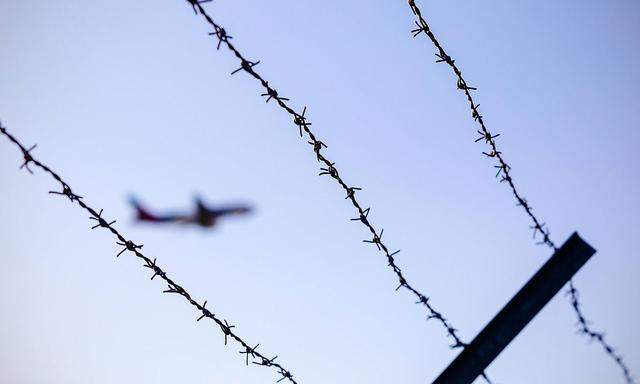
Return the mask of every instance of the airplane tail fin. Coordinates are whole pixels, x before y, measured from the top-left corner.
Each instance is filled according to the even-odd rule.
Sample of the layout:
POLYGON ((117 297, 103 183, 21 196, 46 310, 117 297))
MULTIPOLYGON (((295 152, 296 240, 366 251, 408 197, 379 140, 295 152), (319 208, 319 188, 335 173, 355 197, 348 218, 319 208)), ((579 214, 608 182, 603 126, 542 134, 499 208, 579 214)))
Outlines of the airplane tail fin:
POLYGON ((140 221, 156 221, 157 217, 144 208, 137 198, 134 196, 129 196, 129 203, 133 206, 136 211, 136 219, 140 221))

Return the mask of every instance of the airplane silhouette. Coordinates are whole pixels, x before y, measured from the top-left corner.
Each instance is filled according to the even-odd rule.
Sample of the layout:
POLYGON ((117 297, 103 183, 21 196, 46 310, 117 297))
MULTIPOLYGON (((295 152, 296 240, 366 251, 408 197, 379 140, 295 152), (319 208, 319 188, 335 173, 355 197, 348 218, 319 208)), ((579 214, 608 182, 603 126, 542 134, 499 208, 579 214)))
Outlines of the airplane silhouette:
POLYGON ((166 223, 172 223, 193 224, 208 228, 215 226, 220 218, 225 216, 250 213, 252 209, 246 205, 235 205, 217 208, 211 208, 206 206, 200 198, 195 198, 195 212, 188 214, 165 214, 159 215, 152 213, 141 204, 138 199, 132 196, 129 201, 136 211, 136 219, 141 222, 166 223))

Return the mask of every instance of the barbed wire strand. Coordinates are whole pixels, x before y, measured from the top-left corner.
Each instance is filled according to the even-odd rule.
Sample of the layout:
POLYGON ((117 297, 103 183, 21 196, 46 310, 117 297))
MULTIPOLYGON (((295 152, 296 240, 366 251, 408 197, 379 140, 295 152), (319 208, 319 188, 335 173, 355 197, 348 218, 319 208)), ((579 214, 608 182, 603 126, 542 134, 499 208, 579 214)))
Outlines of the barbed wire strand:
MULTIPOLYGON (((196 15, 200 14, 215 31, 208 33, 217 39, 217 50, 222 46, 226 46, 240 62, 240 67, 231 72, 232 75, 244 71, 260 82, 265 91, 261 96, 265 97, 267 103, 273 99, 278 106, 292 116, 294 124, 298 127, 301 138, 305 133, 310 141, 306 142, 311 146, 316 155, 316 159, 321 165, 319 176, 327 175, 335 180, 346 193, 345 199, 351 201, 359 216, 350 220, 362 222, 373 238, 362 241, 374 245, 386 258, 389 266, 395 274, 398 280, 396 291, 403 287, 417 298, 416 303, 425 307, 428 313, 427 320, 435 320, 446 330, 447 336, 454 340, 450 346, 452 349, 463 348, 467 345, 459 335, 457 330, 447 318, 431 304, 430 298, 421 293, 408 282, 401 269, 396 263, 395 257, 400 251, 390 251, 382 239, 384 228, 379 231, 373 226, 368 216, 371 211, 370 207, 364 209, 354 194, 362 188, 350 186, 344 180, 333 162, 323 155, 322 150, 328 146, 316 136, 310 129, 311 124, 306 117, 307 107, 305 106, 300 114, 286 103, 291 99, 280 96, 279 92, 253 68, 261 61, 250 61, 230 42, 232 38, 220 24, 216 23, 202 5, 211 1, 185 0, 193 9, 196 15)), ((488 384, 492 382, 483 371, 482 376, 488 384)))
POLYGON ((29 165, 34 165, 50 175, 61 185, 62 191, 52 191, 48 193, 67 197, 72 203, 76 203, 90 214, 90 219, 97 223, 90 229, 104 228, 110 231, 117 239, 117 244, 123 247, 116 257, 128 251, 144 262, 143 267, 150 269, 153 273, 151 280, 158 276, 168 285, 164 293, 174 293, 182 296, 202 314, 197 318, 198 322, 204 318, 208 318, 218 325, 224 337, 224 345, 228 344, 229 338, 241 346, 239 353, 245 355, 245 363, 249 366, 250 356, 252 364, 261 366, 270 367, 276 370, 280 376, 277 383, 287 379, 290 383, 297 384, 291 372, 275 361, 277 357, 269 358, 257 351, 259 344, 252 346, 233 331, 234 325, 230 325, 227 320, 223 319, 206 308, 207 302, 206 300, 201 304, 193 298, 186 290, 173 280, 168 275, 157 263, 155 257, 153 260, 140 252, 143 246, 125 238, 114 226, 116 220, 110 221, 104 218, 102 208, 98 211, 84 202, 83 197, 73 193, 71 187, 53 170, 33 157, 31 152, 37 146, 27 148, 11 134, 0 124, 0 133, 5 136, 21 150, 24 159, 20 169, 26 169, 29 173, 34 174, 29 165))
MULTIPOLYGON (((542 238, 538 244, 547 246, 555 251, 558 249, 550 237, 550 232, 546 224, 533 214, 531 206, 516 188, 511 173, 511 168, 505 160, 498 148, 495 139, 501 134, 494 134, 489 131, 479 110, 479 106, 472 97, 471 92, 478 89, 468 85, 455 61, 446 52, 431 30, 414 0, 408 0, 409 6, 417 19, 415 23, 418 28, 411 30, 414 38, 422 34, 428 37, 437 50, 436 57, 436 63, 446 63, 453 71, 457 79, 457 88, 464 93, 470 106, 472 118, 476 121, 480 128, 477 132, 480 136, 474 141, 484 141, 489 147, 489 152, 482 152, 486 157, 497 159, 497 164, 493 167, 497 169, 496 178, 500 176, 500 182, 506 182, 517 201, 517 206, 521 206, 532 222, 533 236, 535 240, 537 234, 541 234, 542 238)), ((581 309, 581 304, 579 300, 579 292, 571 279, 567 293, 570 297, 572 307, 578 319, 577 324, 579 333, 583 334, 599 343, 605 351, 621 369, 627 383, 634 383, 630 370, 623 360, 622 356, 605 340, 603 332, 595 331, 589 326, 590 322, 586 319, 581 309)))

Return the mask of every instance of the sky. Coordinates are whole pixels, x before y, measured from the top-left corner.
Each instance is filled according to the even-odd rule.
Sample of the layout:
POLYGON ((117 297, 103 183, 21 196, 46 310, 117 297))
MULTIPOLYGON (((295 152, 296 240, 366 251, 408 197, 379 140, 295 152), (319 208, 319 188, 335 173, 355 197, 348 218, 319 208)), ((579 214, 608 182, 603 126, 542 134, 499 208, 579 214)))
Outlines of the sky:
MULTIPOLYGON (((395 292, 396 281, 383 256, 362 240, 368 237, 340 189, 328 177, 318 177, 319 164, 288 115, 260 97, 260 85, 245 74, 229 75, 239 65, 227 50, 217 51, 206 24, 183 0, 149 1, 5 0, 0 3, 0 121, 26 145, 39 144, 33 155, 59 172, 79 195, 117 221, 117 228, 138 243, 196 298, 209 301, 209 308, 236 326, 237 333, 288 368, 301 383, 430 383, 456 356, 443 331, 406 292, 395 292), (253 216, 226 220, 212 231, 186 227, 155 227, 136 224, 126 198, 133 193, 154 209, 189 209, 196 193, 210 203, 249 202, 257 208, 253 216)), ((358 199, 372 208, 370 218, 393 249, 403 249, 396 259, 410 280, 470 341, 550 256, 549 249, 535 245, 527 219, 504 184, 498 183, 484 144, 475 142, 477 128, 447 66, 435 63, 434 48, 427 40, 410 38, 414 20, 406 1, 216 1, 206 6, 248 59, 262 60, 257 69, 297 110, 306 105, 313 130, 329 147, 324 151, 351 185, 363 187, 358 199)), ((599 252, 575 276, 586 314, 622 354, 637 378, 640 371, 638 247, 640 236, 640 103, 635 95, 640 84, 640 4, 634 1, 418 1, 425 17, 476 93, 486 124, 495 134, 517 185, 561 245, 575 230, 599 252)), ((0 140, 0 379, 8 383, 269 383, 279 378, 275 372, 246 364, 236 345, 226 346, 216 326, 195 321, 198 316, 183 300, 162 294, 163 287, 132 256, 115 257, 120 248, 106 231, 93 230, 85 212, 47 191, 57 187, 48 176, 20 171, 21 153, 6 140, 0 140)), ((487 372, 497 383, 624 383, 622 374, 600 347, 577 334, 569 299, 560 292, 490 366, 487 372)))

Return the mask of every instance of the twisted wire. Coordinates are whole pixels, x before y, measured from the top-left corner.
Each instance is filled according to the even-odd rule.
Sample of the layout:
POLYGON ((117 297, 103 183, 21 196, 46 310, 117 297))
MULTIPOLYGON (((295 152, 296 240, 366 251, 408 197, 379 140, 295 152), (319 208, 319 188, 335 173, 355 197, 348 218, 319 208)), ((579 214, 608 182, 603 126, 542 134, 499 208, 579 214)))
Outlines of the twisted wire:
MULTIPOLYGON (((322 152, 328 146, 309 129, 312 124, 306 116, 307 107, 303 108, 302 112, 297 112, 286 102, 291 100, 283 96, 253 68, 261 62, 248 60, 231 42, 232 37, 228 33, 226 29, 216 22, 212 18, 202 5, 211 1, 185 0, 192 7, 195 14, 201 15, 204 19, 214 30, 208 34, 217 39, 216 49, 225 46, 240 62, 240 67, 231 72, 231 76, 240 72, 245 72, 260 82, 265 91, 260 95, 266 98, 267 103, 273 100, 278 106, 292 117, 294 125, 297 126, 301 137, 306 134, 308 139, 307 143, 311 146, 317 161, 321 164, 319 176, 330 176, 346 193, 345 199, 350 201, 357 212, 358 217, 350 219, 352 221, 361 222, 368 231, 372 237, 362 241, 374 245, 385 257, 389 266, 398 279, 398 285, 396 291, 402 288, 408 291, 418 300, 414 303, 424 306, 427 311, 427 320, 435 320, 445 329, 446 333, 453 341, 450 346, 452 349, 463 348, 467 345, 459 335, 457 330, 447 318, 431 304, 430 298, 420 292, 408 282, 401 269, 396 263, 395 257, 401 250, 391 251, 382 239, 384 228, 378 231, 371 222, 368 216, 371 211, 370 207, 365 208, 357 199, 354 193, 362 189, 349 185, 341 176, 333 161, 329 160, 322 152)), ((486 374, 481 374, 487 383, 492 383, 486 374)))
POLYGON ((591 341, 595 341, 602 347, 605 352, 619 367, 627 383, 631 384, 636 383, 629 368, 623 359, 622 355, 610 344, 605 339, 605 333, 600 331, 596 331, 590 327, 590 321, 587 320, 581 309, 581 303, 579 300, 579 292, 575 287, 573 281, 570 281, 567 295, 570 296, 571 305, 577 317, 577 324, 578 332, 586 336, 591 341))
POLYGON ((55 179, 61 185, 61 191, 52 191, 48 193, 67 197, 71 203, 75 203, 90 214, 89 218, 97 223, 90 229, 104 228, 111 232, 117 239, 117 244, 123 247, 117 257, 128 251, 143 261, 143 267, 150 269, 153 273, 151 280, 158 277, 167 284, 167 289, 162 292, 169 294, 177 294, 183 297, 202 314, 197 318, 198 322, 204 318, 208 318, 220 327, 221 332, 224 336, 224 344, 227 345, 229 338, 241 346, 240 354, 244 354, 246 365, 249 365, 250 357, 252 364, 272 368, 277 371, 280 376, 277 382, 286 380, 294 384, 298 384, 291 372, 275 361, 277 357, 269 358, 257 351, 259 344, 252 346, 233 331, 234 325, 230 325, 227 320, 223 319, 206 308, 207 303, 206 299, 202 304, 196 300, 181 286, 172 279, 157 263, 155 257, 153 260, 141 253, 142 244, 138 244, 124 237, 114 226, 115 220, 110 221, 104 218, 102 208, 98 211, 84 202, 83 197, 74 193, 69 185, 54 171, 46 165, 34 158, 31 152, 36 146, 26 148, 19 140, 9 133, 5 127, 0 123, 0 133, 6 137, 22 151, 23 162, 19 169, 25 169, 33 175, 32 165, 40 169, 55 179))
MULTIPOLYGON (((495 139, 501 134, 494 134, 489 131, 479 110, 479 106, 472 97, 471 92, 478 89, 468 85, 455 61, 446 52, 430 28, 414 0, 408 0, 409 6, 417 19, 415 23, 417 27, 411 31, 414 38, 422 34, 428 37, 437 50, 436 57, 436 63, 445 63, 452 69, 457 79, 457 88, 462 91, 465 95, 471 110, 471 115, 480 128, 477 132, 479 136, 475 141, 484 141, 489 147, 489 152, 482 152, 486 157, 497 159, 497 164, 493 167, 497 169, 496 178, 500 176, 500 182, 506 182, 517 202, 517 206, 521 206, 532 222, 533 236, 535 240, 537 234, 541 234, 542 238, 538 244, 547 246, 555 251, 558 249, 550 237, 550 232, 546 224, 533 214, 531 206, 516 188, 511 173, 511 168, 505 160, 498 148, 495 139)), ((577 324, 580 333, 599 343, 607 354, 621 369, 627 383, 634 383, 630 370, 622 358, 604 338, 604 333, 595 331, 589 327, 589 322, 583 314, 579 300, 579 293, 571 279, 567 293, 571 298, 571 305, 578 319, 577 324)))

